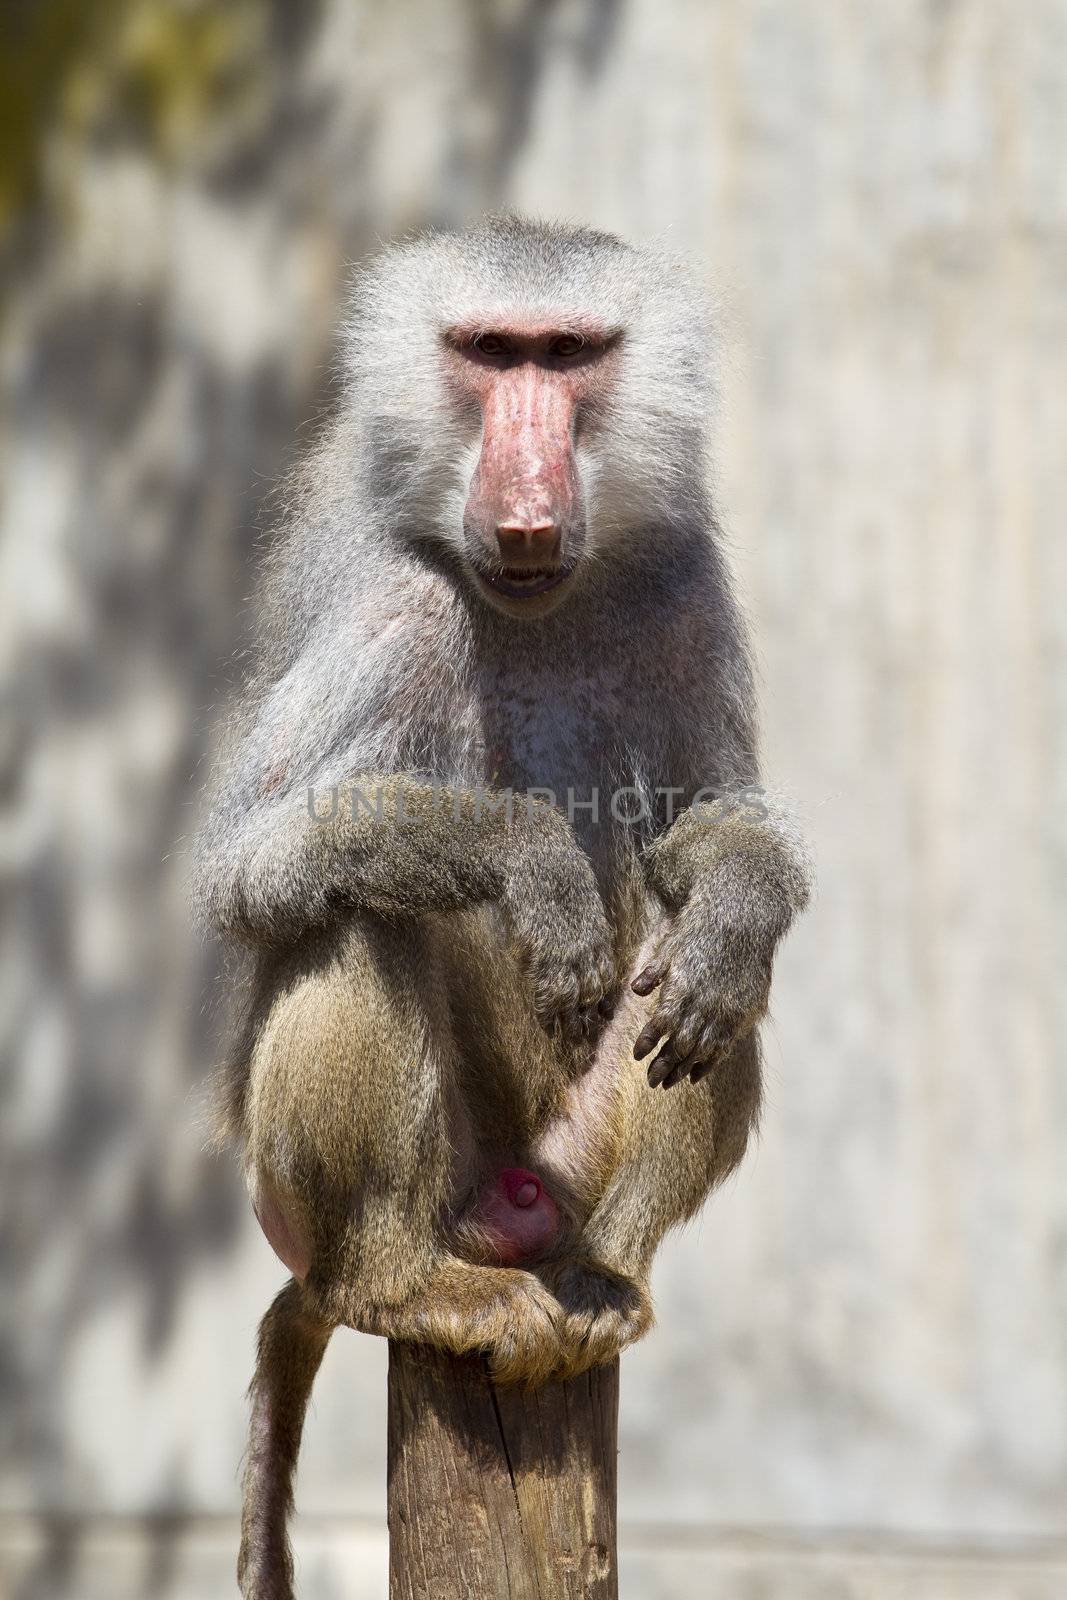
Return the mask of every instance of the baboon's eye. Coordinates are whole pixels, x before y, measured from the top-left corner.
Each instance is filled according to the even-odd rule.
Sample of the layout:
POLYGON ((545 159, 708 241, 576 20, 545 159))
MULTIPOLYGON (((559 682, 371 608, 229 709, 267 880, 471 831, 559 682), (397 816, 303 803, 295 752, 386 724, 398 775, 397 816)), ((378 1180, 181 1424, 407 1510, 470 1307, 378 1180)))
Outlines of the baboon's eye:
POLYGON ((500 358, 510 354, 510 347, 505 339, 496 334, 485 332, 477 335, 472 341, 472 347, 488 358, 500 358))
POLYGON ((566 334, 553 341, 551 348, 552 355, 556 358, 564 360, 570 359, 578 355, 585 347, 586 342, 580 335, 566 334))

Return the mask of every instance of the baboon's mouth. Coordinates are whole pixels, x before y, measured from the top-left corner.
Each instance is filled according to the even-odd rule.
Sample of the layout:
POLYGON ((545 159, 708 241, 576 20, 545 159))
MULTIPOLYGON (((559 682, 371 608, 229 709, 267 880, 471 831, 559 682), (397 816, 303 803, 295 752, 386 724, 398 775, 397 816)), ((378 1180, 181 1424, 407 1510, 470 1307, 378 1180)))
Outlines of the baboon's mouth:
POLYGON ((479 576, 485 584, 496 592, 509 598, 520 599, 538 596, 556 587, 569 577, 573 568, 559 566, 536 568, 506 567, 493 572, 479 568, 479 576))

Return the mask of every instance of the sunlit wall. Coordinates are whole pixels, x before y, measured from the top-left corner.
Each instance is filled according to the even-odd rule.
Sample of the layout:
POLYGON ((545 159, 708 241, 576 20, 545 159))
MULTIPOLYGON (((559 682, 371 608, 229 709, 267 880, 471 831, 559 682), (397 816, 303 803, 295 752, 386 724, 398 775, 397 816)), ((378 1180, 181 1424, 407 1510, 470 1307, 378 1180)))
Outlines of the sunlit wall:
MULTIPOLYGON (((760 645, 769 772, 797 795, 820 861, 819 900, 783 957, 768 1041, 768 1101, 760 1149, 657 1269, 658 1328, 623 1368, 622 1560, 628 1600, 1048 1600, 1067 1592, 1067 1192, 1062 1175, 1067 936, 1067 4, 1054 0, 430 0, 229 0, 8 0, 0 24, 3 714, 0 758, 3 1001, 0 1592, 20 1600, 221 1596, 233 1593, 234 1518, 254 1326, 284 1274, 255 1228, 232 1163, 207 1154, 203 1101, 227 1011, 217 952, 192 929, 183 886, 205 761, 252 615, 255 548, 274 531, 272 489, 333 402, 335 340, 348 263, 394 233, 508 204, 669 240, 691 253, 719 295, 724 377, 717 446, 722 511, 760 645)), ((301 1592, 309 1600, 384 1596, 384 1349, 351 1333, 335 1338, 316 1395, 299 1486, 301 1592)))

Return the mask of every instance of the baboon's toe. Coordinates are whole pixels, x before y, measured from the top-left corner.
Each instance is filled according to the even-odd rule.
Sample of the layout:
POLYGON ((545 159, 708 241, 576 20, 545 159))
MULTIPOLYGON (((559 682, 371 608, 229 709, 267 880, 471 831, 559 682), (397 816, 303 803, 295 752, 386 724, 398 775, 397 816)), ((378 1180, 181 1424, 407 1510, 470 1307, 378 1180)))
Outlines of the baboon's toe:
POLYGON ((562 1376, 572 1376, 612 1359, 625 1347, 644 1336, 654 1322, 651 1301, 645 1286, 599 1266, 577 1262, 566 1262, 557 1267, 549 1280, 562 1314, 560 1329, 563 1346, 562 1376))

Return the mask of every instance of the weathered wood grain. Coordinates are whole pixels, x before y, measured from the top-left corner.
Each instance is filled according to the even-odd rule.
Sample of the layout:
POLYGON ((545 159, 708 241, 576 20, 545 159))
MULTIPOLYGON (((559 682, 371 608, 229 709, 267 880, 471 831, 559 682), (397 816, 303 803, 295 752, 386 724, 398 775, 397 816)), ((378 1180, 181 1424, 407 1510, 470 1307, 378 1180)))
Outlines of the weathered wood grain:
POLYGON ((618 1362, 536 1391, 496 1388, 481 1358, 454 1359, 428 1348, 395 1343, 390 1346, 388 1436, 388 1516, 390 1540, 390 1600, 616 1600, 617 1594, 616 1493, 618 1362))

